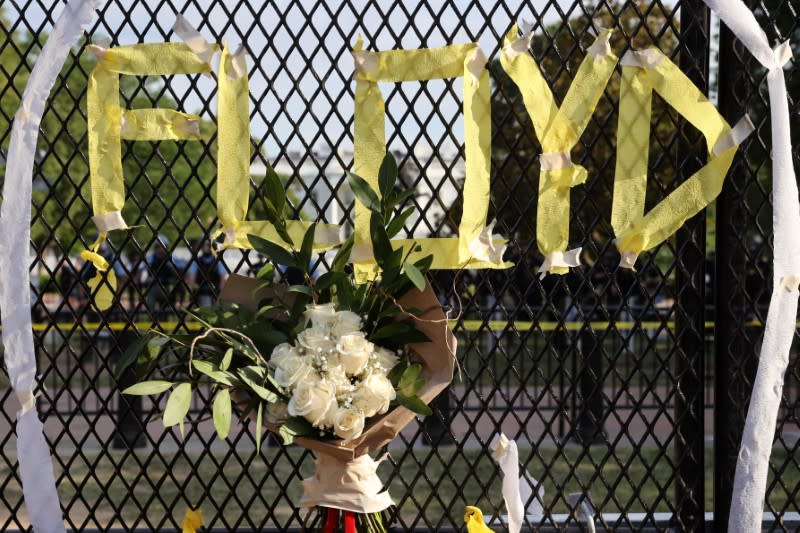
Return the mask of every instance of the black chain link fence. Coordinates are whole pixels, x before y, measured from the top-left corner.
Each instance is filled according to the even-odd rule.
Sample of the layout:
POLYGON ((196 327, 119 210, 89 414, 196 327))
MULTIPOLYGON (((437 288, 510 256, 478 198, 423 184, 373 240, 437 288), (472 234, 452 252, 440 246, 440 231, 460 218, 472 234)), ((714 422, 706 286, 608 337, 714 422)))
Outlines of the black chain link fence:
MULTIPOLYGON (((720 199, 660 247, 640 257, 635 274, 619 268, 610 225, 620 72, 615 73, 573 157, 589 170, 589 181, 572 192, 571 245, 583 246, 585 267, 540 280, 535 274, 542 260, 534 243, 539 146, 517 89, 492 59, 493 143, 492 211, 502 235, 513 238, 507 257, 517 265, 506 271, 436 272, 432 280, 455 321, 460 367, 452 388, 436 401, 435 415, 408 427, 390 448, 391 459, 379 469, 397 501, 393 524, 397 531, 462 529, 464 505, 479 505, 498 529, 504 509, 499 474, 487 446, 501 430, 520 444, 522 465, 535 480, 545 513, 528 524, 537 529, 586 528, 587 512, 599 529, 662 530, 725 530, 735 463, 771 287, 769 126, 765 73, 698 1, 608 3, 443 1, 439 2, 108 1, 84 40, 71 54, 54 89, 42 126, 34 178, 32 285, 41 388, 39 407, 52 451, 66 524, 77 531, 177 529, 186 507, 201 506, 207 527, 219 530, 291 531, 302 527, 306 512, 297 508, 301 478, 312 472, 311 454, 273 442, 256 455, 253 424, 243 421, 225 442, 216 441, 208 410, 198 403, 185 438, 161 427, 155 406, 119 396, 131 376, 115 376, 115 363, 132 340, 151 326, 170 331, 186 327, 185 310, 211 302, 228 272, 255 273, 261 258, 229 249, 216 261, 207 248, 215 229, 216 82, 206 75, 121 79, 125 107, 169 107, 203 115, 206 142, 123 142, 123 158, 128 197, 124 214, 134 231, 114 233, 107 251, 121 281, 119 303, 108 313, 95 313, 87 297, 89 269, 78 254, 94 237, 89 201, 85 88, 94 61, 84 51, 90 41, 106 46, 179 40, 170 29, 179 11, 211 41, 245 44, 250 72, 252 154, 250 219, 258 219, 265 164, 270 162, 284 178, 296 216, 351 226, 354 205, 345 187, 345 170, 352 168, 353 70, 349 49, 361 33, 369 50, 413 48, 478 41, 489 58, 497 58, 504 33, 519 19, 533 25, 533 51, 560 102, 593 36, 604 26, 616 29, 611 45, 618 57, 631 47, 659 46, 702 89, 711 93, 730 124, 747 111, 758 128, 736 157, 720 199)), ((381 85, 387 104, 387 139, 422 215, 408 221, 409 236, 448 236, 457 225, 464 172, 459 80, 381 85)), ((64 2, 2 0, 0 10, 0 165, 8 146, 11 122, 32 65, 64 2)), ((792 354, 772 457, 764 526, 771 530, 794 529, 800 509, 800 366, 792 354)), ((706 149, 696 130, 656 97, 651 137, 648 210, 702 165, 706 149)), ((0 529, 27 529, 13 436, 16 402, 6 379, 1 385, 0 529)), ((751 3, 770 38, 799 42, 797 1, 751 3)), ((800 82, 795 61, 786 76, 791 96, 800 82)), ((797 135, 797 103, 789 102, 797 135)))

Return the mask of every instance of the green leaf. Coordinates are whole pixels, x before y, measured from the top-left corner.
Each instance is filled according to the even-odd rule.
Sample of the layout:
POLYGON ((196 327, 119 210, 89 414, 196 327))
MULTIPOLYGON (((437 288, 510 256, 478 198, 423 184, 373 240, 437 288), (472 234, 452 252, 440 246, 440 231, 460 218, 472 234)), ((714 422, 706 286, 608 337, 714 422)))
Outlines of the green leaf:
POLYGON ((369 210, 375 213, 381 214, 381 203, 376 193, 371 187, 367 181, 353 173, 349 173, 349 184, 356 198, 369 210))
POLYGON ((425 288, 426 282, 423 274, 419 271, 415 265, 408 263, 406 263, 403 268, 405 273, 417 289, 422 292, 425 288))
POLYGON ((397 235, 403 228, 407 220, 414 211, 416 209, 412 206, 407 208, 401 213, 393 218, 386 228, 387 234, 391 238, 397 235))
POLYGON ((224 371, 229 368, 232 361, 233 355, 233 349, 229 348, 225 353, 220 364, 220 369, 224 371))
POLYGON ((427 405, 426 405, 422 399, 416 396, 405 396, 397 395, 397 402, 404 407, 418 414, 429 416, 433 414, 431 408, 427 405))
POLYGON ((401 205, 416 194, 416 189, 409 189, 404 191, 403 191, 394 197, 391 203, 392 204, 386 207, 393 208, 396 206, 401 205))
POLYGON ((387 151, 387 152, 383 159, 379 169, 378 177, 379 189, 382 196, 386 196, 394 187, 398 173, 398 169, 396 161, 391 153, 387 151))
POLYGON ((324 290, 330 287, 338 281, 344 280, 348 277, 342 272, 330 271, 321 275, 315 282, 315 287, 319 290, 324 290))
POLYGON ((130 365, 134 363, 149 341, 152 335, 151 333, 148 333, 139 337, 132 343, 128 347, 121 358, 116 362, 114 375, 117 379, 122 375, 123 371, 127 369, 130 365))
POLYGON ((274 268, 271 263, 267 262, 264 266, 260 268, 256 276, 260 279, 272 280, 274 276, 274 268))
POLYGON ((314 240, 316 227, 316 222, 309 227, 304 236, 299 255, 299 268, 305 273, 309 272, 314 240))
POLYGON ((230 394, 228 389, 223 388, 218 391, 214 400, 212 409, 214 426, 220 439, 223 440, 227 438, 230 430, 232 415, 232 408, 230 394))
POLYGON ((189 411, 191 401, 192 391, 190 383, 181 383, 171 392, 166 405, 163 416, 163 422, 165 427, 169 427, 182 422, 189 411))
POLYGON ((271 165, 267 164, 266 168, 265 183, 265 194, 267 198, 272 205, 279 217, 282 217, 286 202, 286 190, 279 176, 274 170, 271 165))
POLYGON ((123 390, 122 393, 128 395, 138 395, 136 396, 159 394, 167 390, 173 386, 172 382, 160 380, 153 380, 151 381, 146 381, 135 384, 123 390))
POLYGON ((256 448, 257 454, 260 454, 260 447, 262 438, 263 428, 263 402, 258 401, 258 404, 256 422, 256 436, 255 434, 256 442, 256 448))
POLYGON ((414 263, 417 268, 423 275, 430 270, 430 268, 433 262, 433 255, 429 254, 420 259, 414 263))
POLYGON ((248 388, 249 388, 262 399, 269 402, 274 402, 278 400, 277 394, 267 389, 258 382, 261 381, 262 383, 265 378, 263 373, 260 377, 259 372, 253 369, 258 367, 249 366, 238 370, 238 375, 248 388))
POLYGON ((373 248, 373 253, 377 262, 382 268, 390 263, 390 257, 394 250, 392 246, 385 228, 380 217, 373 213, 370 218, 370 231, 373 248))
POLYGON ((291 253, 281 246, 256 235, 249 234, 248 238, 251 245, 258 253, 274 261, 279 264, 285 265, 291 267, 298 267, 295 257, 291 253))
POLYGON ((151 359, 156 359, 160 354, 162 347, 170 341, 169 337, 159 335, 151 338, 147 343, 147 347, 148 353, 151 359))
POLYGON ((304 417, 290 417, 287 421, 282 424, 279 429, 279 434, 285 445, 292 444, 295 438, 314 435, 314 429, 310 422, 308 422, 304 417))
POLYGON ((350 234, 338 250, 331 264, 331 271, 336 272, 344 272, 344 268, 349 261, 354 242, 354 234, 350 234))
POLYGON ((288 292, 292 292, 304 294, 308 296, 312 296, 312 291, 310 287, 306 285, 290 285, 287 289, 288 292))
POLYGON ((221 370, 209 361, 194 359, 192 363, 193 368, 199 372, 209 377, 215 382, 230 386, 236 386, 240 382, 233 373, 221 370))

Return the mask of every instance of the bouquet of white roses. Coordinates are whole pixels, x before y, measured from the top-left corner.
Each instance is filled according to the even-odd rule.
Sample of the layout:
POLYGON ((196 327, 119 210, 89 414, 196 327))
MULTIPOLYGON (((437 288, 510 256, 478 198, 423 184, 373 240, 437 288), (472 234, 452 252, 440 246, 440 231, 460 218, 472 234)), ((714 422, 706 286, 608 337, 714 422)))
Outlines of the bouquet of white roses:
POLYGON ((311 325, 299 333, 294 344, 284 343, 274 348, 269 364, 272 377, 284 401, 275 402, 267 409, 267 421, 278 424, 285 422, 289 416, 302 417, 323 436, 334 435, 340 439, 351 440, 362 435, 366 418, 387 413, 396 396, 396 391, 388 375, 398 364, 403 354, 377 346, 366 338, 361 317, 350 311, 337 311, 333 303, 309 306, 305 314, 311 325))
POLYGON ((252 234, 248 237, 254 250, 269 260, 254 279, 231 275, 216 306, 194 310, 193 317, 202 327, 193 334, 168 334, 152 330, 130 348, 118 365, 118 372, 135 362, 138 375, 145 379, 122 392, 137 395, 169 393, 162 417, 165 426, 183 426, 194 392, 201 388, 214 394, 211 410, 218 435, 224 440, 230 431, 233 408, 237 406, 256 421, 256 448, 259 452, 263 426, 279 434, 286 445, 294 442, 318 452, 316 478, 304 481, 303 506, 319 506, 325 531, 347 522, 359 531, 384 532, 381 512, 393 503, 376 474, 377 463, 366 454, 385 445, 417 414, 432 414, 427 404, 451 381, 456 345, 437 300, 424 276, 432 264, 432 256, 412 260, 408 249, 393 247, 390 239, 400 231, 414 208, 397 209, 412 193, 394 191, 398 167, 389 154, 380 168, 378 193, 358 176, 350 175, 350 185, 357 198, 371 210, 370 231, 377 270, 372 280, 356 280, 348 263, 353 244, 352 235, 341 245, 327 272, 316 277, 311 270, 315 227, 312 223, 298 244, 292 237, 284 215, 287 211, 286 191, 279 177, 270 168, 266 180, 265 210, 278 238, 275 242, 252 234), (305 283, 288 285, 279 278, 277 264, 302 272, 305 283))

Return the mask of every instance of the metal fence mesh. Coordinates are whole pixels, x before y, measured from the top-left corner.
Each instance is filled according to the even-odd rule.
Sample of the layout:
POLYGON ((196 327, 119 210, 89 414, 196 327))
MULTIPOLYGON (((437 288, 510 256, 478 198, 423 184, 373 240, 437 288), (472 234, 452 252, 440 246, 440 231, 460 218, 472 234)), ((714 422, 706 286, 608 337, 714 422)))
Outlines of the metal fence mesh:
MULTIPOLYGON (((584 247, 584 268, 539 280, 535 232, 539 145, 517 89, 495 61, 491 61, 493 143, 492 210, 500 234, 513 238, 508 256, 517 266, 506 271, 435 272, 432 282, 456 321, 460 370, 450 390, 436 401, 435 415, 408 427, 390 448, 391 458, 380 471, 396 498, 394 525, 398 531, 460 529, 465 504, 477 505, 494 518, 504 513, 499 474, 487 444, 501 430, 520 444, 523 465, 543 491, 544 519, 529 526, 562 529, 581 524, 580 506, 586 501, 599 528, 700 530, 706 510, 716 512, 715 530, 724 531, 734 467, 771 286, 769 126, 765 74, 698 2, 484 2, 453 0, 437 2, 187 1, 107 1, 85 41, 72 52, 54 89, 42 127, 34 179, 32 270, 35 326, 41 384, 39 407, 53 456, 67 526, 81 531, 177 528, 187 506, 202 506, 207 526, 224 530, 287 530, 301 527, 306 513, 297 508, 301 478, 312 473, 311 454, 273 442, 256 456, 253 424, 243 421, 226 442, 216 440, 209 414, 198 402, 185 438, 154 421, 159 406, 119 397, 130 376, 114 376, 115 361, 138 334, 152 325, 169 331, 186 327, 185 311, 215 295, 191 267, 215 229, 216 82, 208 76, 123 77, 121 99, 126 107, 169 107, 203 115, 206 142, 123 142, 127 222, 140 227, 110 238, 122 281, 119 302, 109 313, 96 314, 86 299, 86 271, 77 254, 94 236, 89 199, 85 88, 94 61, 84 53, 90 41, 108 46, 177 40, 170 27, 179 11, 212 42, 244 43, 248 53, 252 147, 250 219, 258 219, 266 163, 282 174, 296 215, 352 227, 353 198, 345 189, 345 172, 352 167, 353 86, 350 47, 360 33, 368 49, 419 48, 478 41, 489 58, 497 58, 503 36, 517 19, 530 23, 535 33, 532 50, 560 102, 598 29, 613 28, 612 48, 619 57, 630 47, 659 46, 701 89, 715 93, 721 113, 732 124, 747 110, 758 128, 737 156, 720 200, 662 245, 641 257, 635 274, 620 268, 610 225, 620 73, 616 72, 572 158, 589 170, 589 181, 573 190, 570 215, 571 245, 584 247), (157 257, 162 242, 168 251, 163 261, 157 257)), ((418 192, 411 200, 424 215, 408 220, 407 235, 448 236, 457 228, 464 172, 460 80, 380 85, 386 101, 388 147, 398 158, 404 183, 418 192)), ((11 123, 33 62, 64 3, 3 0, 0 6, 0 164, 8 146, 11 123)), ((766 503, 775 530, 786 529, 800 509, 800 365, 792 354, 775 443, 766 503)), ((702 165, 705 149, 697 131, 657 97, 651 125, 648 210, 702 165)), ((3 455, 0 461, 0 529, 27 529, 12 432, 17 404, 6 380, 0 386, 3 455)), ((751 3, 771 38, 798 40, 797 2, 751 3)), ((226 250, 221 259, 227 272, 252 273, 261 260, 253 254, 226 250)), ((795 62, 787 73, 790 96, 800 79, 795 62)))

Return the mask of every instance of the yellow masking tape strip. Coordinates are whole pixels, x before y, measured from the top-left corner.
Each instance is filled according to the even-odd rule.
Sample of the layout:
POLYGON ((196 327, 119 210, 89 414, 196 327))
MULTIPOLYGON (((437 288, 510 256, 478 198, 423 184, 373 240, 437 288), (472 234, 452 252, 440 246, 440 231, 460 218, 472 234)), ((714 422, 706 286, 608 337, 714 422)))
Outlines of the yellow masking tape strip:
POLYGON ((476 43, 458 45, 452 45, 439 48, 404 50, 397 50, 374 52, 355 50, 356 54, 362 54, 372 60, 367 62, 366 67, 357 74, 358 79, 373 82, 388 82, 421 81, 450 78, 457 78, 464 75, 464 60, 470 52, 478 48, 476 43))
POLYGON ((456 262, 461 264, 470 259, 469 245, 486 226, 490 200, 491 144, 491 113, 489 71, 483 67, 476 81, 467 66, 472 54, 481 53, 476 47, 472 52, 467 53, 464 62, 463 100, 465 161, 465 178, 463 192, 463 206, 461 219, 459 225, 459 243, 457 261, 453 261, 453 256, 443 260, 454 266, 438 268, 454 268, 456 262))
MULTIPOLYGON (((226 46, 221 55, 218 79, 218 174, 216 182, 216 196, 218 216, 223 228, 237 228, 247 216, 249 190, 250 138, 248 77, 246 71, 239 78, 234 74, 232 62, 233 56, 226 46)), ((246 242, 246 234, 243 237, 246 242)))
POLYGON ((126 140, 143 141, 155 141, 168 139, 179 140, 200 140, 200 116, 188 114, 169 109, 138 109, 123 111, 122 115, 121 138, 126 140))
POLYGON ((710 151, 718 140, 730 132, 731 128, 713 105, 680 69, 658 50, 650 49, 649 54, 661 57, 654 67, 625 66, 623 70, 620 101, 617 149, 617 164, 612 212, 612 223, 617 239, 617 246, 621 252, 637 254, 658 245, 675 232, 686 220, 706 207, 719 193, 736 151, 738 144, 715 157, 710 151), (657 93, 705 136, 710 161, 645 215, 652 91, 657 93))
MULTIPOLYGON (((400 50, 381 52, 363 52, 360 38, 354 49, 356 73, 354 144, 354 172, 366 180, 374 190, 378 191, 378 170, 386 152, 385 133, 385 104, 377 82, 394 82, 464 77, 465 165, 464 208, 457 239, 427 239, 431 241, 449 241, 440 245, 425 246, 434 256, 434 268, 457 269, 471 263, 469 244, 485 227, 489 204, 491 117, 488 73, 484 67, 477 43, 457 45, 434 49, 400 50)), ((369 224, 370 212, 356 201, 355 228, 355 246, 372 254, 369 224)), ((356 278, 362 281, 376 275, 373 261, 355 262, 356 278)), ((482 263, 488 268, 506 268, 508 264, 482 263)))
POLYGON ((100 63, 110 71, 120 74, 141 76, 201 73, 209 73, 211 69, 210 65, 202 60, 186 45, 182 43, 145 43, 111 48, 105 51, 100 59, 100 63))
POLYGON ((125 197, 121 155, 121 144, 120 135, 122 111, 120 105, 119 76, 98 64, 89 76, 87 91, 87 128, 93 213, 98 215, 121 210, 124 204, 125 197))
MULTIPOLYGON (((266 221, 239 221, 236 228, 235 236, 232 242, 226 241, 221 247, 226 248, 235 248, 248 249, 252 248, 247 235, 254 234, 288 249, 288 244, 284 242, 270 222, 266 221)), ((313 249, 317 251, 324 251, 340 244, 339 233, 340 226, 333 224, 325 224, 317 223, 316 225, 313 249)), ((309 221, 291 220, 287 222, 287 231, 295 245, 295 249, 299 249, 306 231, 314 222, 309 221)))
MULTIPOLYGON (((606 30, 599 35, 581 64, 559 109, 549 86, 537 64, 527 50, 527 40, 517 36, 518 31, 515 25, 505 38, 501 64, 520 90, 526 109, 530 116, 544 154, 568 154, 578 142, 617 63, 617 56, 607 51, 599 55, 598 50, 608 50, 606 44, 612 31, 606 30)), ((586 181, 587 173, 585 168, 572 164, 568 157, 561 157, 568 162, 563 168, 542 168, 540 173, 537 218, 537 243, 541 252, 546 255, 567 250, 569 236, 570 189, 586 181)), ((556 265, 551 271, 555 273, 566 273, 568 268, 556 265)))

